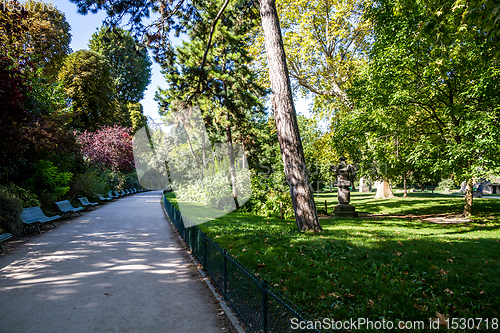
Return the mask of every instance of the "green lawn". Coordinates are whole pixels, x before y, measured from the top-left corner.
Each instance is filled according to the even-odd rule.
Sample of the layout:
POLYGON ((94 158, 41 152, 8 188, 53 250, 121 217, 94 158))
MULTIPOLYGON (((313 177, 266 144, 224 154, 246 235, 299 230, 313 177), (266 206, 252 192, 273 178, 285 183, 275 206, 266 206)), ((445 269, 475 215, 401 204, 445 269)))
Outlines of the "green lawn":
MULTIPOLYGON (((341 219, 328 218, 320 220, 324 230, 321 234, 299 233, 294 221, 269 218, 234 212, 211 222, 200 225, 203 230, 259 276, 315 318, 332 318, 336 319, 363 318, 393 320, 426 320, 436 317, 436 312, 455 318, 500 318, 500 199, 474 199, 474 222, 465 224, 441 225, 421 221, 392 217, 341 219)), ((382 214, 427 214, 458 213, 462 211, 463 199, 453 195, 412 193, 410 198, 399 198, 391 200, 373 200, 374 193, 353 193, 351 202, 359 212, 382 214)), ((319 209, 327 199, 329 212, 337 202, 335 192, 316 195, 319 209)))

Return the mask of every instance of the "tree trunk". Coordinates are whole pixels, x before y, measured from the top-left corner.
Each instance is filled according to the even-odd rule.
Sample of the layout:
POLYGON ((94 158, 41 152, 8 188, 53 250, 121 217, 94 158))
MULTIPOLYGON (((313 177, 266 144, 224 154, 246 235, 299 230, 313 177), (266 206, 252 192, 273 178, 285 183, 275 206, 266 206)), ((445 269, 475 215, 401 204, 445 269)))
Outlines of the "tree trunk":
POLYGON ((202 155, 203 169, 205 169, 207 164, 206 157, 206 144, 205 131, 201 131, 202 147, 202 155))
POLYGON ((422 181, 420 184, 421 192, 425 191, 424 190, 424 185, 422 181))
POLYGON ((389 184, 385 179, 384 181, 380 182, 379 181, 377 185, 377 189, 376 196, 373 198, 378 199, 386 199, 395 198, 394 194, 393 194, 389 184))
POLYGON ((403 197, 408 197, 407 188, 407 179, 406 172, 403 176, 404 184, 404 193, 403 197))
POLYGON ((247 168, 246 161, 246 153, 245 149, 244 140, 241 141, 242 145, 242 150, 241 169, 243 169, 247 168))
POLYGON ((235 162, 233 146, 232 141, 232 137, 230 125, 228 124, 226 128, 227 139, 228 143, 228 152, 230 163, 230 171, 232 187, 232 193, 237 210, 239 207, 238 199, 237 198, 238 196, 236 184, 236 175, 235 162))
POLYGON ((465 192, 465 201, 463 215, 465 217, 469 217, 472 215, 473 195, 473 188, 472 179, 468 179, 467 182, 465 192))
POLYGON ((300 139, 299 132, 289 76, 278 17, 274 0, 260 0, 260 14, 266 48, 272 94, 271 100, 273 105, 275 122, 277 130, 277 134, 283 160, 286 178, 289 186, 297 225, 300 231, 310 230, 316 232, 323 231, 319 223, 313 193, 310 188, 302 145, 300 139))
MULTIPOLYGON (((230 124, 231 124, 229 115, 230 111, 230 104, 228 100, 228 95, 226 82, 223 80, 223 87, 225 95, 224 100, 224 104, 227 112, 226 117, 227 121, 226 132, 227 136, 228 152, 230 163, 230 173, 232 188, 232 193, 236 208, 238 209, 239 207, 238 199, 237 198, 238 196, 236 184, 236 176, 235 161, 233 145, 232 140, 232 134, 230 124)), ((225 63, 223 68, 225 71, 225 63)))

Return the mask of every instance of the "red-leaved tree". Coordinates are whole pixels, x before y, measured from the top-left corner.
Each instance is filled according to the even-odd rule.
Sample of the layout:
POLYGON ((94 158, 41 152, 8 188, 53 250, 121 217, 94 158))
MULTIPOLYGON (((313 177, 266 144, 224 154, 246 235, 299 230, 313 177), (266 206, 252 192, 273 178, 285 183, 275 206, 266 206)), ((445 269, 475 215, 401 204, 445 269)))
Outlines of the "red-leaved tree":
POLYGON ((113 126, 104 126, 95 132, 84 131, 83 133, 77 134, 77 138, 81 145, 83 157, 91 164, 104 168, 108 168, 114 171, 123 171, 132 169, 134 164, 133 155, 131 129, 117 125, 113 126))

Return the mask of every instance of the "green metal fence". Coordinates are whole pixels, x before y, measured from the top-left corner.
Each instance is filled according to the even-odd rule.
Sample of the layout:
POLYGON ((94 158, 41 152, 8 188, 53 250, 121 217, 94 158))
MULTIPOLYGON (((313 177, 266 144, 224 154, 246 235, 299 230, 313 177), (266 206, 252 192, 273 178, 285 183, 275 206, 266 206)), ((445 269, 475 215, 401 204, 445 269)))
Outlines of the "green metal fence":
MULTIPOLYGON (((263 333, 286 332, 301 332, 301 329, 292 329, 292 319, 297 318, 293 321, 308 321, 312 320, 297 307, 269 287, 266 282, 259 279, 230 254, 196 226, 185 228, 184 219, 179 210, 163 196, 163 205, 168 215, 182 237, 215 285, 224 299, 245 326, 247 331, 263 333)), ((316 330, 307 330, 307 332, 320 332, 316 330)), ((190 222, 185 224, 192 225, 190 222)))

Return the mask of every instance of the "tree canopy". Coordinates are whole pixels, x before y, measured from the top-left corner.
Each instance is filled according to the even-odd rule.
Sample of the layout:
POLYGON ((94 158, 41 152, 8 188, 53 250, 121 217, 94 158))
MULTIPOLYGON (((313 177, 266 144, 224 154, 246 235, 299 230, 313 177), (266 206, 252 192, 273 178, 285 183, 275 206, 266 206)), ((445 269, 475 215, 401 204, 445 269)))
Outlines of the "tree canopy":
POLYGON ((64 88, 67 95, 72 100, 72 126, 76 129, 94 131, 104 125, 114 123, 114 119, 116 108, 112 103, 112 99, 114 92, 114 83, 111 76, 111 72, 109 63, 105 57, 93 51, 84 50, 80 50, 68 56, 59 74, 59 78, 64 88))
POLYGON ((93 34, 89 42, 89 46, 90 50, 100 53, 107 59, 110 65, 111 75, 114 81, 115 89, 115 96, 121 103, 132 102, 138 102, 144 98, 144 93, 151 80, 151 68, 152 64, 149 58, 147 50, 143 45, 134 40, 130 32, 117 27, 111 28, 103 26, 93 34))
MULTIPOLYGON (((15 5, 16 10, 4 10, 0 11, 0 45, 6 50, 17 56, 24 56, 43 69, 44 75, 54 81, 58 72, 61 67, 66 56, 71 52, 70 43, 71 41, 70 26, 66 19, 65 14, 58 10, 52 5, 39 1, 31 0, 15 5), (20 6, 22 10, 17 10, 20 6)), ((10 5, 4 3, 7 7, 10 5)))
POLYGON ((417 3, 401 1, 396 2, 380 1, 370 9, 368 14, 374 25, 375 39, 369 63, 361 76, 355 89, 357 107, 372 114, 370 123, 381 125, 382 132, 377 130, 375 135, 396 133, 407 128, 413 133, 406 139, 415 142, 406 159, 425 166, 431 173, 452 174, 459 180, 483 176, 488 172, 498 169, 499 130, 497 124, 499 120, 499 66, 497 57, 499 41, 497 36, 488 32, 479 25, 464 23, 454 2, 438 3, 427 1, 417 3))

